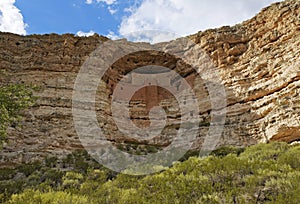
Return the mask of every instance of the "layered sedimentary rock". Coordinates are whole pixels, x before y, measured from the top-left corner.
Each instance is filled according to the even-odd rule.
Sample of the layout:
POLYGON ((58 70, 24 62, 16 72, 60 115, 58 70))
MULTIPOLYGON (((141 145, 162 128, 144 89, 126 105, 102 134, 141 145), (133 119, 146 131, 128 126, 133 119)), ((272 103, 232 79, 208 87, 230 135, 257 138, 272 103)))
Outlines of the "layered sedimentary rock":
MULTIPOLYGON (((221 137, 217 142, 218 146, 225 145, 245 146, 273 140, 291 142, 300 140, 300 23, 300 3, 296 0, 287 0, 264 9, 252 19, 231 27, 225 27, 204 31, 187 38, 195 44, 185 51, 186 53, 197 45, 210 58, 211 62, 218 71, 220 79, 226 90, 226 107, 220 107, 227 112, 224 127, 221 137)), ((1 82, 6 82, 32 84, 40 88, 34 93, 38 98, 35 106, 24 112, 24 117, 19 127, 10 127, 8 141, 1 152, 1 163, 8 163, 24 162, 44 157, 48 155, 63 155, 76 149, 81 149, 82 145, 74 127, 72 111, 72 96, 77 75, 84 63, 97 48, 110 40, 97 35, 89 37, 77 37, 69 34, 63 35, 50 34, 43 35, 20 36, 7 33, 0 33, 0 69, 6 69, 6 75, 1 77, 1 82)), ((199 100, 199 131, 197 139, 194 141, 193 148, 200 148, 211 124, 211 116, 212 108, 207 87, 209 80, 196 78, 197 72, 193 71, 190 66, 178 58, 161 53, 153 52, 141 52, 120 59, 112 65, 97 88, 96 103, 97 116, 99 125, 103 130, 108 140, 113 143, 133 143, 150 144, 164 147, 172 143, 172 138, 168 137, 178 130, 180 121, 179 104, 169 91, 158 86, 169 86, 180 91, 180 85, 176 84, 176 80, 170 77, 170 81, 160 81, 155 79, 148 81, 140 81, 127 78, 127 83, 133 85, 148 85, 135 93, 129 104, 130 118, 139 128, 150 126, 148 114, 152 107, 159 105, 165 109, 166 115, 170 120, 160 135, 149 140, 135 139, 119 131, 113 120, 110 107, 113 92, 122 76, 138 67, 148 65, 159 65, 176 71, 192 86, 199 100)), ((167 49, 180 40, 156 45, 162 49, 167 49)), ((129 45, 141 47, 145 49, 151 45, 144 43, 136 44, 123 41, 129 45)), ((197 55, 187 54, 186 58, 191 61, 197 61, 197 55)), ((136 71, 132 73, 134 79, 139 79, 140 72, 136 71)), ((185 98, 180 103, 189 103, 189 98, 185 98)), ((192 121, 194 113, 189 113, 192 121)), ((120 92, 126 96, 127 92, 120 92)))

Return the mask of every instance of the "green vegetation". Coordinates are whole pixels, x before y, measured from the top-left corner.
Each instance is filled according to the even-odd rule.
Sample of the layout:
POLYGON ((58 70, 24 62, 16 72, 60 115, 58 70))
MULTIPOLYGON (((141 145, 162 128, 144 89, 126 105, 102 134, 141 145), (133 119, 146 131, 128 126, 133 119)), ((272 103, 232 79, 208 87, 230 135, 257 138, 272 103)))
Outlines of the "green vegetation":
POLYGON ((260 144, 243 149, 231 147, 223 147, 212 152, 210 156, 201 158, 192 156, 181 162, 175 162, 173 166, 159 173, 145 176, 132 176, 124 174, 118 174, 102 167, 91 159, 84 151, 78 151, 69 155, 63 160, 51 157, 40 163, 27 164, 13 169, 1 169, 0 196, 2 202, 11 204, 20 203, 24 204, 29 203, 139 203, 230 203, 283 203, 296 204, 300 203, 300 145, 291 146, 285 143, 271 143, 269 144, 260 144))
POLYGON ((16 84, 12 85, 10 84, 8 85, 0 85, 0 146, 5 141, 6 137, 6 131, 8 126, 11 125, 15 126, 18 121, 19 121, 21 113, 21 111, 28 107, 28 106, 33 105, 34 99, 32 91, 32 87, 26 86, 22 84, 16 84))
POLYGON ((153 145, 145 144, 133 143, 134 142, 130 143, 126 143, 120 144, 122 143, 117 144, 117 148, 122 151, 132 154, 141 155, 145 155, 153 153, 157 153, 159 151, 163 149, 162 147, 153 145))

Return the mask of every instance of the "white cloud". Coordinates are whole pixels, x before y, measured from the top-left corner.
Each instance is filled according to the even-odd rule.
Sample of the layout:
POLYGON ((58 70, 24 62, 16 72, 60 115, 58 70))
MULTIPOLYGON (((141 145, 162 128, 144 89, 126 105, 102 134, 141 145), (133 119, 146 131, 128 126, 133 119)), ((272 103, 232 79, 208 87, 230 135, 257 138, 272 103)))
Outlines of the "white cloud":
POLYGON ((78 31, 76 34, 77 36, 82 37, 87 37, 92 36, 96 33, 93 31, 86 32, 80 31, 78 31))
POLYGON ((116 3, 116 0, 97 0, 98 4, 99 2, 103 2, 107 4, 107 5, 111 5, 116 3))
POLYGON ((14 5, 15 1, 16 0, 1 0, 0 3, 0 31, 5 32, 9 32, 18 34, 22 35, 26 35, 26 30, 25 30, 27 26, 24 22, 23 19, 23 17, 19 9, 14 5))
MULTIPOLYGON (((205 30, 209 28, 214 28, 226 25, 233 25, 242 21, 250 18, 259 12, 264 7, 276 1, 277 0, 229 0, 214 0, 212 1, 204 0, 143 0, 139 7, 129 10, 130 14, 128 17, 124 17, 119 28, 119 33, 124 36, 129 36, 126 34, 143 30, 157 30, 173 32, 180 36, 184 36, 195 33, 201 30, 205 30)), ((147 36, 153 39, 149 41, 154 43, 154 38, 159 41, 155 32, 154 32, 153 36, 147 36)))
MULTIPOLYGON (((96 0, 96 3, 103 3, 109 6, 107 8, 110 14, 113 15, 119 10, 114 8, 115 4, 117 4, 117 0, 96 0)), ((90 4, 94 3, 94 0, 86 0, 85 4, 86 2, 86 4, 90 4)))
POLYGON ((120 37, 113 32, 114 31, 109 31, 109 34, 105 36, 113 40, 116 40, 120 38, 120 37))
POLYGON ((133 32, 126 34, 122 35, 122 37, 123 37, 130 41, 143 42, 157 43, 162 42, 170 41, 177 38, 182 37, 172 32, 169 32, 161 30, 141 30, 139 31, 133 32))
POLYGON ((118 11, 117 9, 113 9, 113 8, 109 6, 108 9, 108 10, 112 16, 113 15, 118 11))
MULTIPOLYGON (((116 0, 96 0, 97 3, 104 3, 108 5, 111 5, 116 3, 116 0)), ((92 4, 93 2, 93 0, 86 0, 86 4, 92 4)))

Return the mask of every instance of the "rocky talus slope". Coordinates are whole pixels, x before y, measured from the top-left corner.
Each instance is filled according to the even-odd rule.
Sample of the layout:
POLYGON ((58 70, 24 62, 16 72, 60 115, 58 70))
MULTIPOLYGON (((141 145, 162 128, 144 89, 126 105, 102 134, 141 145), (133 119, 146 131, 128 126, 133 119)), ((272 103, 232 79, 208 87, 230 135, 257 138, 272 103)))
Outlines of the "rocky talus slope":
MULTIPOLYGON (((245 146, 273 140, 291 142, 300 140, 300 2, 296 0, 286 0, 266 8, 253 18, 235 26, 208 30, 188 37, 210 57, 213 64, 218 70, 221 81, 226 91, 226 118, 223 133, 217 145, 226 145, 245 146)), ((110 39, 96 35, 89 37, 78 37, 69 34, 61 35, 54 34, 22 36, 6 33, 0 33, 0 69, 6 69, 6 74, 0 78, 1 83, 7 82, 31 84, 39 86, 39 90, 34 93, 38 96, 36 105, 25 112, 20 127, 12 127, 8 128, 9 138, 8 142, 1 151, 0 163, 6 164, 30 161, 50 155, 62 155, 82 147, 74 127, 72 111, 72 95, 76 78, 81 67, 95 49, 110 39)), ((146 65, 150 62, 176 70, 193 86, 197 95, 201 102, 199 106, 201 123, 199 135, 192 148, 200 148, 203 141, 203 136, 208 133, 210 122, 211 105, 208 99, 208 92, 203 81, 197 81, 189 66, 170 56, 147 52, 137 54, 120 59, 115 63, 103 78, 105 83, 100 83, 96 100, 97 115, 99 123, 110 141, 114 143, 132 143, 151 144, 157 146, 166 146, 173 141, 167 136, 178 129, 178 122, 167 124, 161 135, 148 141, 132 139, 119 132, 112 120, 110 106, 111 95, 116 85, 117 81, 123 73, 139 66, 146 65), (122 67, 123 70, 115 71, 114 67, 122 67)), ((129 104, 131 111, 131 118, 136 125, 143 127, 149 125, 148 114, 151 107, 158 104, 165 108, 167 116, 175 121, 180 121, 180 116, 175 98, 165 90, 159 88, 150 82, 151 87, 146 87, 136 93, 129 104)), ((166 47, 175 42, 158 44, 159 47, 166 47)), ((191 61, 196 60, 197 56, 187 55, 191 61)), ((146 48, 151 45, 141 44, 146 48)), ((128 45, 135 46, 134 42, 128 45)))

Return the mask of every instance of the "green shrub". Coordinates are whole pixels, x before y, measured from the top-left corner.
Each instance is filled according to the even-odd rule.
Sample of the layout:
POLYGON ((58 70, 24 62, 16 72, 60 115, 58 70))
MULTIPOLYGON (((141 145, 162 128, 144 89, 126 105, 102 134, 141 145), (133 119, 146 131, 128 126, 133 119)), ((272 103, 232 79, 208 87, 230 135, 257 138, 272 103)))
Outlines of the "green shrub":
POLYGON ((62 172, 56 169, 47 169, 46 171, 42 172, 42 175, 40 177, 42 181, 48 181, 48 184, 52 186, 53 187, 58 187, 61 183, 62 185, 62 181, 64 174, 64 172, 62 172))
MULTIPOLYGON (((221 148, 215 151, 211 155, 204 157, 189 157, 185 162, 174 162, 171 168, 160 166, 153 167, 145 165, 138 169, 142 171, 152 168, 158 168, 162 171, 155 174, 144 176, 132 176, 125 174, 119 174, 102 167, 98 169, 91 167, 91 161, 85 153, 76 152, 69 157, 72 167, 75 167, 75 158, 87 163, 89 167, 84 173, 75 169, 66 173, 59 170, 46 167, 32 171, 30 175, 17 183, 13 181, 0 183, 0 195, 1 199, 10 203, 123 203, 245 203, 300 203, 300 189, 299 146, 293 146, 283 143, 272 143, 268 144, 259 144, 252 147, 247 147, 243 153, 239 148, 227 147, 221 148), (14 194, 10 200, 8 196, 14 194)), ((122 173, 130 173, 131 169, 127 169, 122 173)))
POLYGON ((29 176, 30 175, 34 172, 41 169, 42 166, 40 162, 33 162, 35 163, 27 164, 23 164, 18 166, 17 168, 18 172, 20 172, 24 174, 25 176, 29 176))
POLYGON ((247 158, 251 160, 255 160, 253 159, 260 160, 268 160, 270 159, 277 160, 278 156, 282 154, 287 150, 288 150, 289 146, 287 143, 279 142, 274 142, 270 143, 267 144, 263 143, 262 143, 252 146, 249 147, 239 156, 247 158))
POLYGON ((300 203, 300 194, 299 196, 300 188, 299 184, 300 178, 300 172, 289 172, 284 176, 277 178, 272 178, 268 181, 266 183, 265 188, 271 190, 269 190, 267 195, 266 196, 269 201, 270 199, 270 201, 266 203, 292 203, 296 204, 300 203))
POLYGON ((244 152, 245 149, 244 148, 240 148, 231 146, 224 146, 212 151, 211 154, 211 155, 216 156, 221 156, 221 157, 225 156, 229 154, 234 154, 239 155, 243 152, 244 152))
POLYGON ((88 198, 84 196, 74 195, 70 193, 62 192, 63 191, 52 192, 52 191, 44 193, 39 191, 27 190, 21 194, 17 195, 13 195, 12 198, 9 202, 11 204, 21 204, 46 203, 52 203, 73 204, 85 204, 89 203, 88 198))
POLYGON ((198 157, 200 152, 198 151, 200 150, 190 150, 186 152, 182 158, 180 158, 181 163, 182 162, 187 160, 191 157, 198 157))
POLYGON ((4 180, 8 180, 13 178, 15 176, 16 172, 16 171, 15 169, 7 168, 2 168, 4 169, 0 169, 0 181, 4 180))
POLYGON ((45 166, 51 168, 55 167, 57 163, 57 159, 58 161, 57 157, 49 157, 45 159, 45 166))
POLYGON ((63 180, 62 184, 63 188, 68 189, 66 188, 73 189, 79 189, 79 188, 82 183, 84 179, 83 175, 79 173, 73 172, 67 172, 66 175, 63 176, 63 180))
POLYGON ((23 188, 24 188, 25 182, 24 180, 12 181, 8 180, 10 181, 0 181, 0 191, 4 200, 9 199, 9 197, 13 194, 22 192, 23 188))
POLYGON ((278 161, 281 164, 287 164, 291 166, 294 169, 300 170, 300 146, 293 146, 285 152, 279 156, 278 161))

